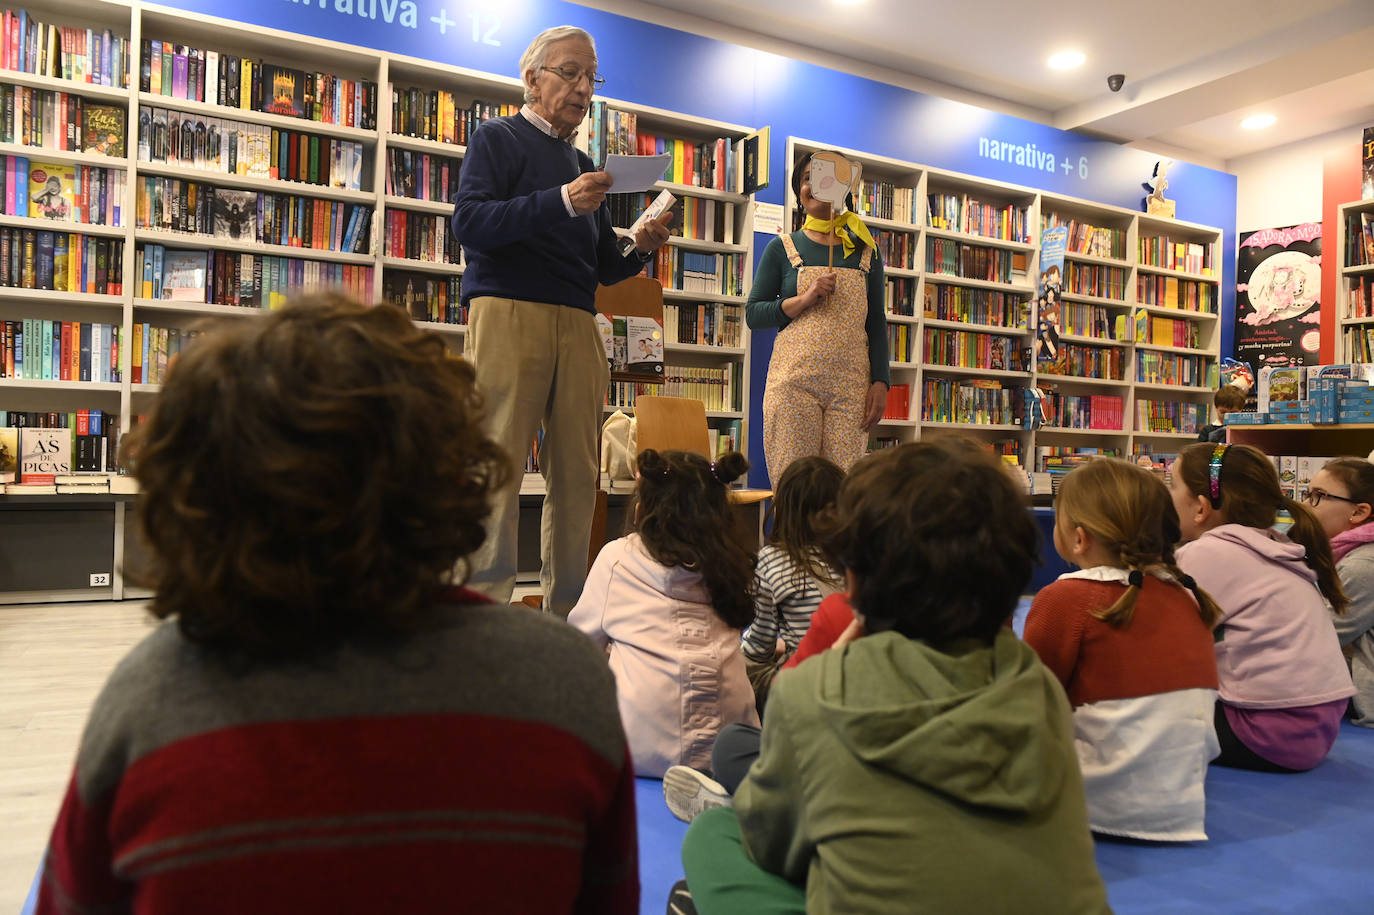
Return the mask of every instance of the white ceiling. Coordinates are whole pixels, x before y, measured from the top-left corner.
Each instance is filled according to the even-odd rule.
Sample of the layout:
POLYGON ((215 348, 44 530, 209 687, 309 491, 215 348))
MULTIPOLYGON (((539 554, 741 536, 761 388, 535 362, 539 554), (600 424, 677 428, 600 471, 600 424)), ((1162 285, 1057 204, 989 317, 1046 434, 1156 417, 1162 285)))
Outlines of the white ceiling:
POLYGON ((1168 148, 1179 156, 1211 164, 1351 126, 1374 123, 1374 0, 1061 0, 1039 4, 1016 0, 861 0, 853 6, 826 0, 578 0, 594 6, 776 52, 801 45, 815 62, 834 67, 848 60, 856 72, 1125 143, 1168 148), (1046 67, 1048 56, 1063 49, 1081 50, 1088 58, 1081 68, 1063 73, 1046 67), (1276 115, 1278 123, 1266 130, 1242 130, 1240 120, 1259 111, 1276 115), (1127 75, 1123 91, 1111 93, 1105 80, 1113 72, 1127 75))

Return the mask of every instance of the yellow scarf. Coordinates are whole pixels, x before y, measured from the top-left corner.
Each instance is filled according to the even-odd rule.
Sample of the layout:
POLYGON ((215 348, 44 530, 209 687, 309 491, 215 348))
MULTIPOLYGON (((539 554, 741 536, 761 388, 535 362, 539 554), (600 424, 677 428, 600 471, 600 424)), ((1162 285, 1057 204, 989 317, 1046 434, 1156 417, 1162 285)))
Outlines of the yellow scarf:
POLYGON ((832 220, 825 220, 810 216, 807 216, 802 229, 815 231, 824 234, 834 234, 839 237, 846 257, 851 256, 856 248, 855 237, 862 241, 865 245, 876 250, 876 243, 867 228, 853 211, 848 211, 832 220), (847 232, 840 232, 841 228, 847 229, 847 232))

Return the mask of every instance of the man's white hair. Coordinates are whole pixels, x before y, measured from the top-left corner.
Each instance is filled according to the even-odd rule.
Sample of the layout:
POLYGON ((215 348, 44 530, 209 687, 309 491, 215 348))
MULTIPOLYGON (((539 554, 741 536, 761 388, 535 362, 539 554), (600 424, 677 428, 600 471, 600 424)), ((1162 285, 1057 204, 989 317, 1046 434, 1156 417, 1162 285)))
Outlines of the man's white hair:
POLYGON ((520 77, 524 86, 524 102, 529 103, 534 101, 533 93, 524 75, 532 70, 537 76, 541 68, 546 65, 548 48, 553 43, 571 38, 578 38, 591 45, 594 56, 596 52, 594 40, 590 34, 581 28, 570 26, 556 26, 543 31, 534 38, 521 56, 519 63, 520 77))

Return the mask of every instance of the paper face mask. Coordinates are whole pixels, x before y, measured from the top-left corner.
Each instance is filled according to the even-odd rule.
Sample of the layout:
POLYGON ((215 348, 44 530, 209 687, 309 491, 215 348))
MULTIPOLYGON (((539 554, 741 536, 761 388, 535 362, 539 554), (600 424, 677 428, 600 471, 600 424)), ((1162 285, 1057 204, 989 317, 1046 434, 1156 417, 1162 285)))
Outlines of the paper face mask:
POLYGON ((835 217, 846 212, 845 196, 858 192, 862 170, 861 163, 849 160, 833 152, 819 152, 810 159, 809 183, 812 196, 821 201, 833 205, 835 217))

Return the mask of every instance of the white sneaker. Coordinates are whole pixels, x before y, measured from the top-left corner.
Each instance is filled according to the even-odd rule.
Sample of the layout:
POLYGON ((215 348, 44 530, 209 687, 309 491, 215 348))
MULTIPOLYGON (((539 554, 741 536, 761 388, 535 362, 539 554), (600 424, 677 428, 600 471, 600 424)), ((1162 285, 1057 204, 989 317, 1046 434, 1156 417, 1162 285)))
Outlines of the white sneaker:
POLYGON ((690 767, 678 765, 668 768, 663 779, 664 796, 667 807, 679 819, 689 823, 705 809, 732 805, 731 796, 722 785, 708 776, 690 767))

